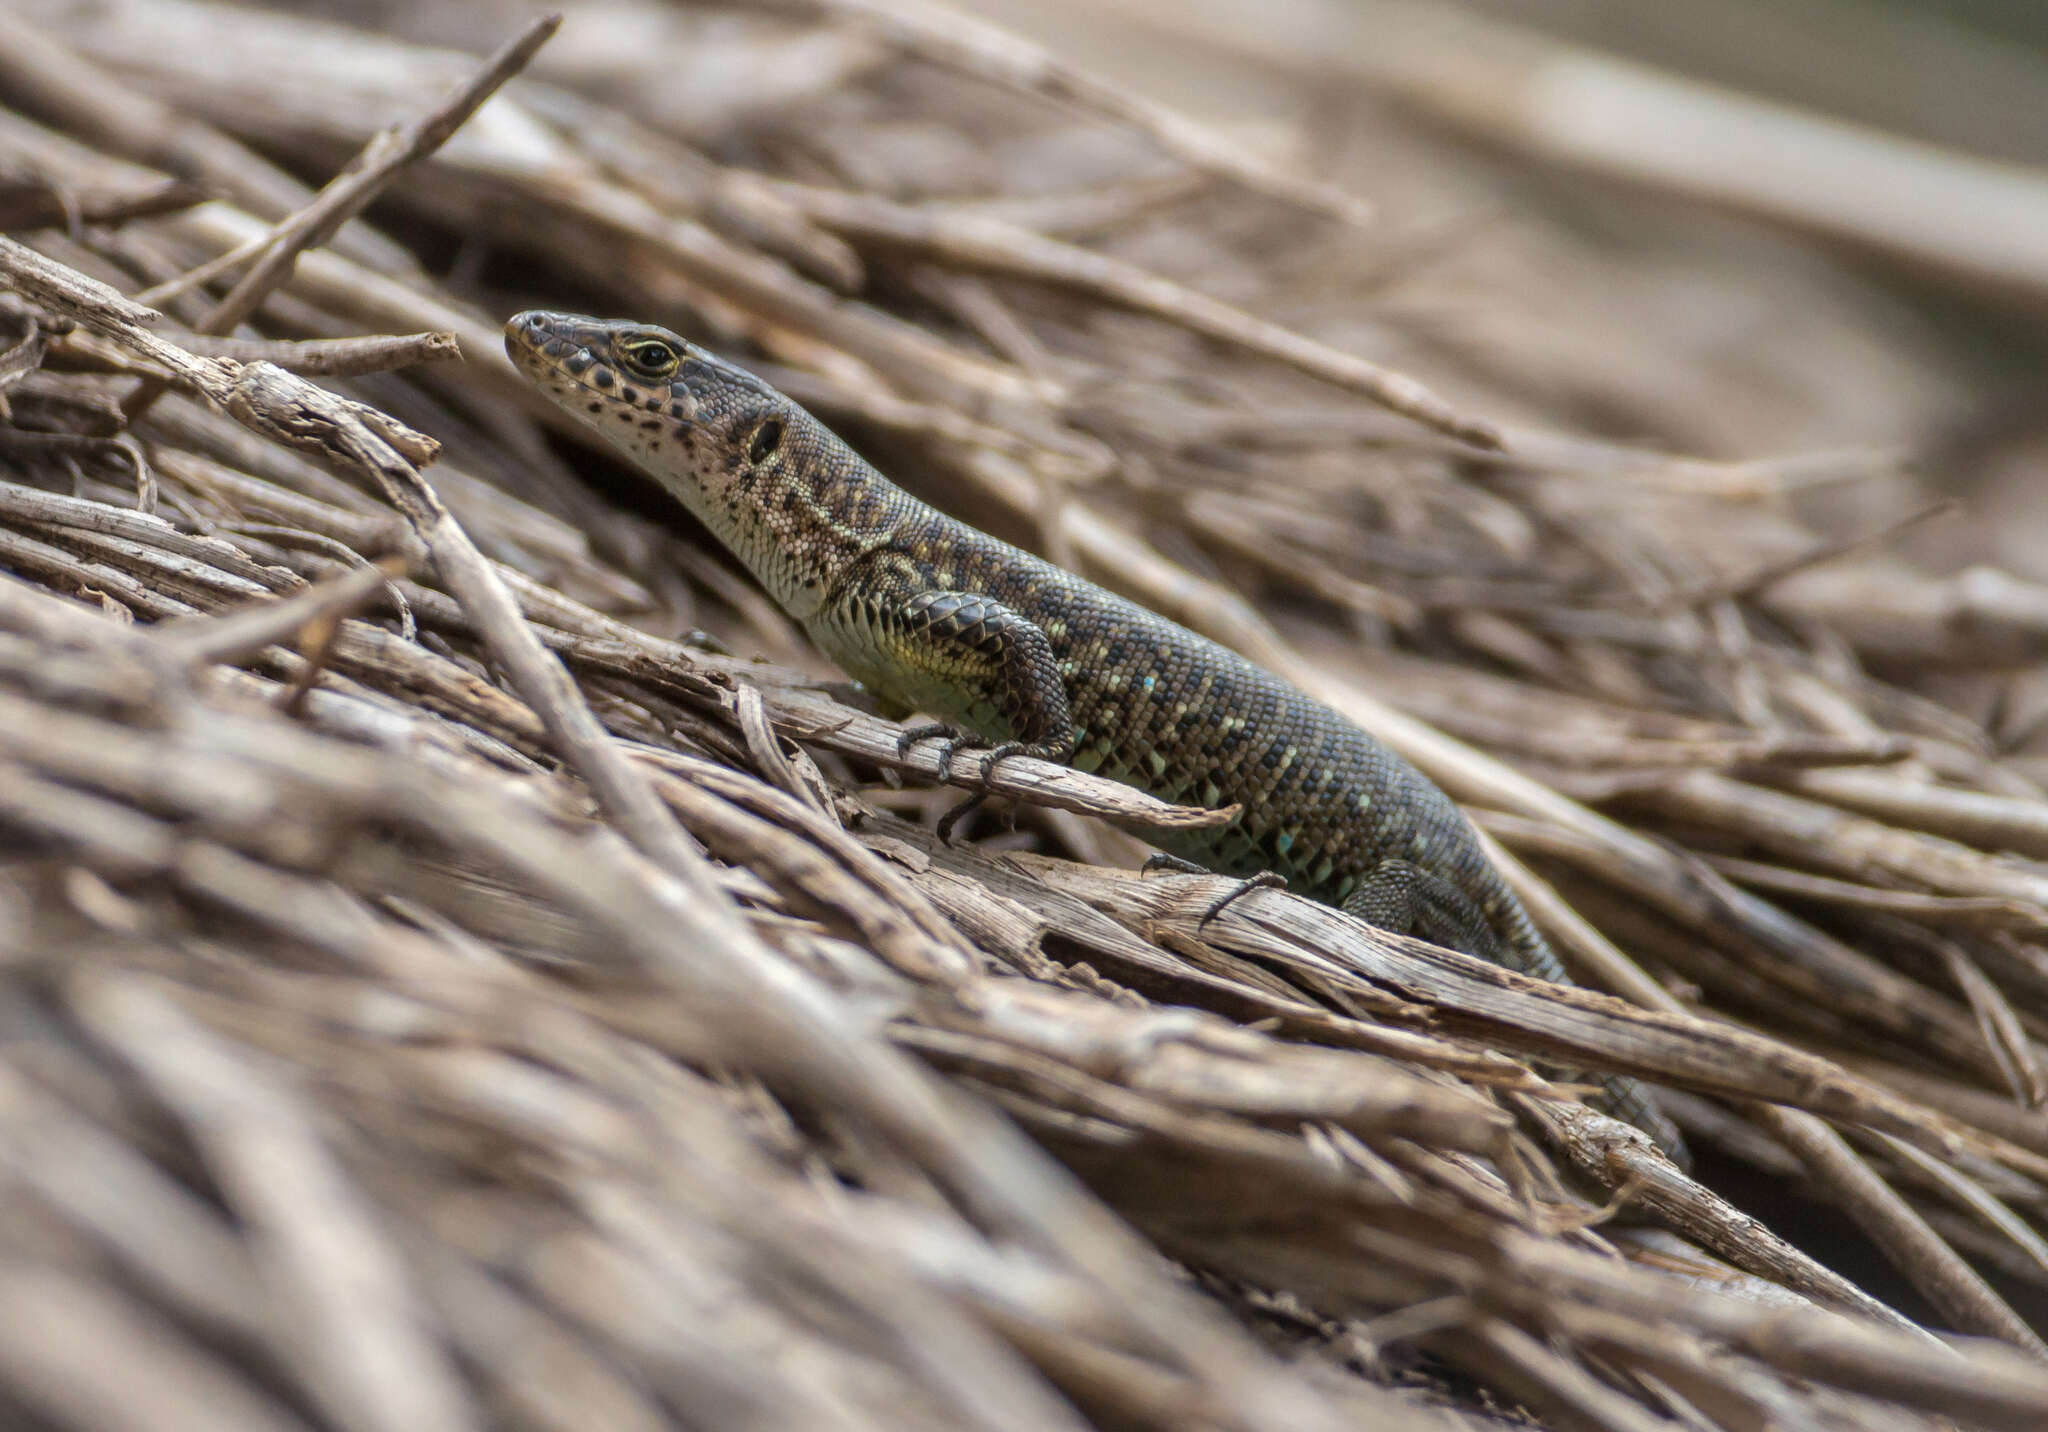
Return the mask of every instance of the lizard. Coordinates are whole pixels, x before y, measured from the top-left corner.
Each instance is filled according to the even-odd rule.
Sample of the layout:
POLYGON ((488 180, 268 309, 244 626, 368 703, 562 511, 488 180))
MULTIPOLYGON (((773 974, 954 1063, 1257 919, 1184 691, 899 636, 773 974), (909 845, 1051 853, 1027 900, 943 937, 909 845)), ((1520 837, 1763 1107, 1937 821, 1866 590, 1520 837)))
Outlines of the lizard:
MULTIPOLYGON (((1174 864, 1272 880, 1394 933, 1411 934, 1547 981, 1569 983, 1564 968, 1483 848, 1459 807, 1406 759, 1346 718, 1238 654, 1127 599, 949 516, 890 481, 806 410, 755 375, 655 325, 528 310, 505 323, 505 345, 516 366, 554 403, 608 440, 690 511, 747 569, 828 658, 890 706, 941 719, 903 731, 904 750, 927 736, 982 749, 983 781, 995 762, 1020 753, 1099 773, 1176 804, 1243 807, 1235 822, 1205 829, 1146 832, 1174 864)), ((1608 1076, 1603 1101, 1683 1162, 1679 1134, 1635 1079, 1608 1076)))

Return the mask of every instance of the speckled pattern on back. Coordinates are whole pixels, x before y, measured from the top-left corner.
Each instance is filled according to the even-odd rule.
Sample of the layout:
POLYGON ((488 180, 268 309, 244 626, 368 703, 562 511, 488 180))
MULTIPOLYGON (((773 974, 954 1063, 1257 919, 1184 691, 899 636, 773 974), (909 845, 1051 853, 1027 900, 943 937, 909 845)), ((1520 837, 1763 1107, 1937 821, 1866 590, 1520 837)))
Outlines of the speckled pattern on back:
POLYGON ((1246 813, 1230 826, 1177 833, 1147 832, 1172 852, 1224 873, 1280 872, 1297 892, 1339 906, 1380 862, 1397 856, 1448 878, 1477 902, 1504 942, 1499 949, 1473 951, 1550 980, 1563 975, 1547 948, 1524 941, 1520 907, 1479 848, 1461 812, 1405 760, 1335 712, 1223 647, 1087 581, 953 520, 902 493, 902 542, 869 558, 870 571, 809 625, 819 645, 897 703, 969 726, 991 739, 1035 738, 1016 716, 959 685, 903 690, 898 666, 875 655, 917 643, 920 631, 899 615, 907 594, 937 590, 983 593, 1037 626, 1049 641, 1065 691, 1075 744, 1069 764, 1116 779, 1175 803, 1212 807, 1238 801, 1246 813))
MULTIPOLYGON (((1142 833, 1171 853, 1229 875, 1278 871, 1298 894, 1359 911, 1373 872, 1400 860, 1444 880, 1475 907, 1486 928, 1463 939, 1467 952, 1549 981, 1566 974, 1450 800, 1406 760, 1339 714, 1227 649, 1098 586, 948 516, 890 482, 802 408, 753 376, 656 327, 534 312, 507 323, 507 351, 542 390, 637 461, 733 551, 830 658, 888 702, 1132 785, 1175 804, 1244 806, 1239 821, 1209 830, 1142 833), (670 345, 679 359, 668 374, 634 373, 631 357, 648 343, 670 345)), ((1676 1150, 1676 1134, 1633 1081, 1613 1080, 1609 1092, 1618 1110, 1676 1150)))

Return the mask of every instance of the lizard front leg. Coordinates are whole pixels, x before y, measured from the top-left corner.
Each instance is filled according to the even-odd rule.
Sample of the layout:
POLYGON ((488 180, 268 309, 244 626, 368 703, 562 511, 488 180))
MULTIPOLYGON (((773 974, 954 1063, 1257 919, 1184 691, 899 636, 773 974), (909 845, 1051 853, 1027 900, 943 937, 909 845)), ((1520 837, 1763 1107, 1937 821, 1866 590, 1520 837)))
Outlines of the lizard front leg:
MULTIPOLYGON (((901 706, 929 711, 970 729, 970 737, 951 725, 912 726, 903 733, 903 748, 930 735, 946 736, 945 758, 970 741, 993 742, 982 757, 980 774, 985 784, 999 761, 1018 754, 1064 763, 1072 757, 1077 739, 1058 660, 1042 628, 998 600, 968 591, 923 591, 897 601, 866 601, 834 614, 817 634, 828 651, 844 647, 849 669, 901 706)), ((950 813, 941 826, 944 835, 970 805, 950 813)))

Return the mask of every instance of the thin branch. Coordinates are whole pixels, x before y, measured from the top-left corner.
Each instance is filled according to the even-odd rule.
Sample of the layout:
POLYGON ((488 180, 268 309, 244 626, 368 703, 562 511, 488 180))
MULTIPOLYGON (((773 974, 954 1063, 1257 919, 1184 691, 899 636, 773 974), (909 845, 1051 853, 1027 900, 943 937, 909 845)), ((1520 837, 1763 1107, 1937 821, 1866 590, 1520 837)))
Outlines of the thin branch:
POLYGON ((872 195, 781 182, 773 188, 809 219, 845 235, 912 248, 947 263, 1072 288, 1101 300, 1151 315, 1207 337, 1264 356, 1361 395, 1394 412, 1483 450, 1502 448, 1501 430, 1489 422, 1464 416, 1415 379, 1253 315, 1126 261, 1019 228, 999 219, 955 208, 913 207, 872 195))
MULTIPOLYGON (((252 251, 255 266, 195 325, 200 333, 227 334, 257 309, 271 292, 290 280, 300 253, 323 244, 409 167, 436 152, 483 103, 526 64, 561 25, 560 14, 543 15, 497 53, 470 80, 418 119, 382 130, 306 206, 274 226, 252 251)), ((146 379, 122 405, 129 422, 134 424, 165 389, 163 384, 146 379)))

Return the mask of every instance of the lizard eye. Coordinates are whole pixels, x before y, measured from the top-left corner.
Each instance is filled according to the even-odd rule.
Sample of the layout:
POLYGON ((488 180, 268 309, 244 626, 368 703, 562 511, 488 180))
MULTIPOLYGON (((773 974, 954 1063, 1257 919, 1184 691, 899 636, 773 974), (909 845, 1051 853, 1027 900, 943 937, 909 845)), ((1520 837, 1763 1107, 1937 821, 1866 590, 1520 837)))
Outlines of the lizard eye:
POLYGON ((770 418, 762 423, 753 435, 748 454, 749 462, 757 466, 766 462, 778 450, 783 434, 783 425, 778 419, 770 418))
POLYGON ((625 364, 644 377, 656 379, 666 377, 676 369, 680 356, 672 345, 659 339, 645 338, 632 341, 623 348, 620 355, 625 364))

